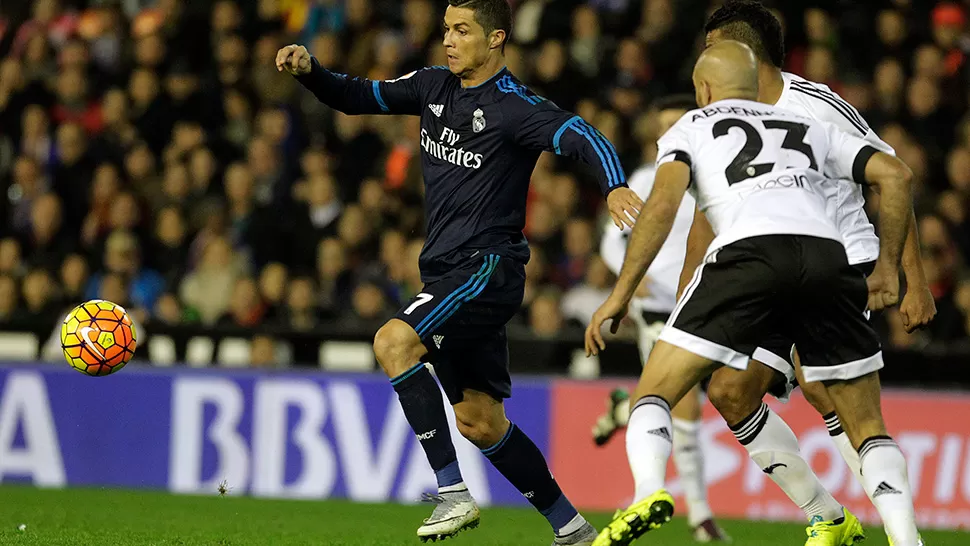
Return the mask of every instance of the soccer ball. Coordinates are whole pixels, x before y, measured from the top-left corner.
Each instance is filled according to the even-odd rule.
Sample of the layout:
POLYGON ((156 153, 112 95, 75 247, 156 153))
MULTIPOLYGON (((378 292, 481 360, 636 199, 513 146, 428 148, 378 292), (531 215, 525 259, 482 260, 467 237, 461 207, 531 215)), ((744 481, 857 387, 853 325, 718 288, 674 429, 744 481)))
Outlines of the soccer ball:
POLYGON ((133 356, 136 346, 136 339, 131 319, 123 307, 107 300, 91 300, 76 307, 64 319, 61 330, 61 344, 67 362, 75 369, 83 373, 94 376, 108 375, 123 368, 133 356))

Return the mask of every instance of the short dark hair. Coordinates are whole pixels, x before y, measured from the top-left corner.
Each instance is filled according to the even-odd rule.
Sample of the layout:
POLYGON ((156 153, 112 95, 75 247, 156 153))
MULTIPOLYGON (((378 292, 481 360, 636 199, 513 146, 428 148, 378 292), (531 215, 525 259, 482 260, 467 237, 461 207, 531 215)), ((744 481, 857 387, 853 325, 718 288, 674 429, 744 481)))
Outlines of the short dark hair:
POLYGON ((497 29, 505 31, 506 36, 501 46, 503 52, 511 35, 512 27, 512 12, 508 0, 449 0, 449 5, 458 8, 470 9, 474 11, 476 22, 482 26, 486 35, 497 29))
POLYGON ((705 25, 705 34, 720 29, 726 37, 743 43, 750 46, 759 60, 771 63, 780 69, 785 61, 784 38, 781 23, 761 2, 750 0, 729 0, 712 14, 705 25))
POLYGON ((695 95, 683 93, 665 96, 658 99, 653 103, 653 107, 660 111, 670 109, 692 110, 697 108, 696 99, 695 95))

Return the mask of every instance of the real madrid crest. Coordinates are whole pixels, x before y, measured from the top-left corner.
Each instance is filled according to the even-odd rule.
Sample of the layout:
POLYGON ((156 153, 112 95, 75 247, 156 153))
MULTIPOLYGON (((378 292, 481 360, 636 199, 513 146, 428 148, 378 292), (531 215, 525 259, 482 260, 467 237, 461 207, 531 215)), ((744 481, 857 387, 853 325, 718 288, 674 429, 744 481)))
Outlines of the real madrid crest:
POLYGON ((484 112, 479 108, 474 111, 473 114, 472 127, 474 132, 477 133, 481 132, 486 126, 486 121, 484 117, 484 112))

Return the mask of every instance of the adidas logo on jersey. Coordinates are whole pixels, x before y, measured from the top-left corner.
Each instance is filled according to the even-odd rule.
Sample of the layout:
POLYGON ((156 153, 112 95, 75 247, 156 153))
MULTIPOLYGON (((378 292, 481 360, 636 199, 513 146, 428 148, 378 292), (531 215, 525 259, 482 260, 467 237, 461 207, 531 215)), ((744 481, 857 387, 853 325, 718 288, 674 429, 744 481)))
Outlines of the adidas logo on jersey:
POLYGON ((429 108, 435 115, 435 116, 440 118, 443 113, 443 111, 444 105, 440 104, 429 104, 429 108))
POLYGON ((667 427, 660 427, 660 428, 649 430, 647 434, 651 434, 659 436, 667 440, 668 441, 672 441, 672 438, 670 432, 667 427))
POLYGON ((895 488, 883 480, 877 487, 873 493, 872 498, 874 499, 879 496, 886 494, 901 494, 901 491, 895 488))
POLYGON ((441 344, 443 341, 443 335, 433 335, 432 338, 435 345, 439 350, 441 348, 441 344))

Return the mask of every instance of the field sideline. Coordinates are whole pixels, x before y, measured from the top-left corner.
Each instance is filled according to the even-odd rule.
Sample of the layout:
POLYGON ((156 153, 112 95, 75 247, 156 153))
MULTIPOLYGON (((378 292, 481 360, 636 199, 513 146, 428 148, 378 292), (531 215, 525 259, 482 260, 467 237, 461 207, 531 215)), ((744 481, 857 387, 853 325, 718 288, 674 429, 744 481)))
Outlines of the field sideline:
MULTIPOLYGON (((1 486, 0 494, 0 545, 85 546, 170 546, 315 545, 319 546, 408 545, 422 544, 413 536, 416 527, 430 512, 430 507, 351 503, 339 501, 285 501, 232 497, 179 496, 166 493, 95 489, 43 490, 20 486, 1 486), (21 524, 26 525, 24 532, 17 529, 21 524)), ((550 530, 543 519, 529 510, 490 508, 483 512, 482 527, 444 543, 459 546, 548 545, 551 541, 550 530)), ((723 526, 733 536, 735 545, 771 546, 804 544, 804 528, 799 525, 726 521, 723 526)), ((642 538, 637 544, 673 546, 694 545, 687 535, 684 521, 677 519, 663 529, 642 538)), ((964 546, 970 542, 970 533, 925 532, 926 546, 964 546)), ((867 544, 888 544, 881 530, 870 529, 867 544)), ((590 518, 598 526, 606 522, 608 515, 596 514, 590 518)))

